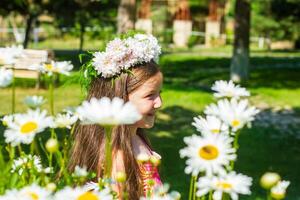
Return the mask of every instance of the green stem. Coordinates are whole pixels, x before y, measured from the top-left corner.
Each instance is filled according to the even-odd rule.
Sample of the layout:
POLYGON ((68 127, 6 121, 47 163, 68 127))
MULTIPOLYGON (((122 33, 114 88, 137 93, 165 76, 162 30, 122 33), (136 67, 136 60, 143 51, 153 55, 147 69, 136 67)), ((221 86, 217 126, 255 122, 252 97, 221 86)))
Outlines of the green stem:
POLYGON ((18 146, 19 156, 23 155, 22 154, 22 148, 20 143, 18 146))
POLYGON ((55 131, 54 128, 51 128, 51 138, 57 139, 57 136, 55 131))
MULTIPOLYGON (((233 146, 236 151, 236 154, 239 148, 238 140, 239 138, 240 131, 237 131, 235 135, 234 140, 233 146)), ((234 165, 235 161, 233 159, 230 163, 231 170, 234 170, 234 165)))
POLYGON ((212 196, 213 192, 211 190, 209 193, 209 200, 212 200, 212 196))
POLYGON ((10 161, 12 161, 14 159, 15 155, 15 147, 14 147, 9 144, 8 144, 6 148, 9 154, 10 161))
POLYGON ((54 93, 53 84, 53 75, 50 75, 52 76, 48 76, 50 77, 49 84, 49 92, 50 108, 50 112, 53 117, 54 113, 54 102, 53 91, 54 93))
POLYGON ((196 194, 197 186, 196 182, 197 180, 197 176, 193 176, 194 181, 193 179, 194 184, 193 189, 193 200, 196 200, 196 194))
POLYGON ((107 178, 111 177, 112 161, 112 128, 114 127, 109 126, 105 126, 105 160, 104 177, 107 178))
POLYGON ((12 114, 16 113, 15 112, 15 70, 16 69, 12 68, 13 73, 12 86, 12 114))
POLYGON ((267 200, 272 200, 272 198, 270 194, 270 191, 267 191, 267 200))
MULTIPOLYGON (((43 152, 46 156, 49 161, 49 156, 47 150, 45 148, 41 138, 39 136, 38 141, 39 139, 39 145, 41 148, 43 152)), ((41 155, 40 153, 39 155, 41 155)))
POLYGON ((52 168, 52 163, 53 153, 50 152, 49 157, 49 167, 52 168))
POLYGON ((70 135, 72 136, 74 132, 76 125, 76 123, 74 123, 71 128, 70 135))
POLYGON ((194 184, 194 180, 193 176, 191 176, 190 185, 189 196, 189 200, 192 200, 193 196, 193 190, 194 184))

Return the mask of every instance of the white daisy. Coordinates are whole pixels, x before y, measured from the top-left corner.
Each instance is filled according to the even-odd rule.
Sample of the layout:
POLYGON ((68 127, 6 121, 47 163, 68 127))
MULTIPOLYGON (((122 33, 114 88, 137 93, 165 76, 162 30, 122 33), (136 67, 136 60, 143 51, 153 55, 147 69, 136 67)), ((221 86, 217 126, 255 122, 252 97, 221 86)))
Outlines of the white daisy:
POLYGON ((13 79, 13 71, 9 69, 6 69, 2 67, 0 69, 0 88, 3 87, 7 87, 10 83, 11 85, 11 83, 13 79))
POLYGON ((5 126, 7 126, 7 125, 12 123, 14 119, 15 116, 19 114, 14 114, 12 115, 8 115, 4 116, 1 120, 2 120, 2 124, 5 126))
POLYGON ((88 182, 82 187, 85 187, 88 191, 93 190, 99 190, 99 184, 95 182, 91 181, 89 182, 88 182))
POLYGON ((228 129, 229 127, 225 124, 218 118, 214 116, 206 116, 206 118, 200 116, 198 117, 194 117, 194 122, 191 124, 196 127, 199 132, 203 134, 216 134, 223 133, 228 134, 228 129))
POLYGON ((57 114, 57 115, 54 119, 54 128, 66 128, 71 129, 71 126, 78 120, 78 116, 74 115, 72 115, 72 114, 68 112, 69 113, 61 114, 57 114))
POLYGON ((179 192, 173 191, 168 193, 169 187, 169 185, 168 184, 165 184, 158 186, 153 189, 153 195, 152 193, 151 197, 141 197, 140 200, 179 200, 181 196, 179 192))
POLYGON ((20 44, 20 46, 14 46, 14 45, 10 47, 0 48, 0 65, 11 65, 15 63, 17 58, 21 56, 23 56, 23 48, 20 44))
POLYGON ((0 195, 0 200, 16 200, 20 199, 25 200, 32 200, 31 198, 27 197, 25 197, 21 196, 20 192, 16 189, 10 189, 12 190, 7 190, 1 197, 0 195))
POLYGON ((52 75, 53 73, 57 73, 66 75, 70 75, 70 72, 73 68, 73 66, 71 62, 69 61, 60 61, 54 62, 56 61, 51 61, 51 63, 46 63, 41 65, 40 67, 40 71, 43 73, 47 73, 48 75, 52 75))
POLYGON ((0 50, 0 66, 3 65, 12 65, 16 62, 16 58, 11 54, 9 52, 3 51, 0 50))
POLYGON ((38 172, 40 172, 42 171, 41 158, 35 155, 26 155, 21 157, 20 157, 14 160, 12 165, 11 172, 16 172, 20 175, 22 175, 25 169, 26 170, 31 170, 33 169, 38 172))
POLYGON ((188 146, 180 150, 180 156, 188 158, 186 162, 187 166, 185 169, 185 173, 194 175, 194 176, 199 174, 199 172, 205 172, 210 177, 213 173, 220 174, 225 174, 226 170, 223 168, 228 165, 231 161, 236 159, 236 153, 235 155, 236 150, 232 147, 231 142, 232 144, 233 139, 226 135, 222 134, 209 134, 211 135, 206 135, 202 137, 194 135, 184 138, 184 141, 188 146))
POLYGON ((286 195, 286 191, 287 187, 291 184, 290 183, 289 181, 279 181, 275 186, 271 188, 271 194, 272 198, 276 199, 277 200, 284 199, 286 195))
POLYGON ((104 97, 100 99, 93 98, 89 101, 84 101, 81 106, 77 108, 77 112, 80 116, 80 120, 81 120, 83 124, 97 124, 105 126, 106 125, 114 125, 129 124, 133 124, 137 121, 141 119, 141 116, 134 105, 129 102, 125 103, 122 99, 116 97, 111 100, 107 97, 104 97))
POLYGON ((43 96, 39 96, 33 95, 35 96, 29 96, 25 97, 24 102, 29 108, 35 109, 41 107, 41 105, 45 103, 46 101, 43 96))
POLYGON ((91 200, 89 199, 98 200, 113 200, 113 197, 109 189, 104 189, 100 191, 91 191, 87 189, 89 188, 83 187, 79 187, 73 188, 69 187, 65 187, 65 188, 59 191, 54 195, 53 200, 60 200, 64 199, 73 200, 91 200))
POLYGON ((214 96, 217 98, 225 98, 223 97, 231 98, 235 98, 246 97, 250 96, 250 93, 244 88, 240 87, 240 85, 235 85, 232 80, 228 81, 229 82, 221 80, 220 81, 216 81, 213 85, 211 89, 215 91, 214 96))
POLYGON ((219 100, 216 104, 212 104, 206 107, 204 113, 208 115, 213 115, 217 117, 218 117, 228 125, 231 126, 233 131, 237 131, 239 129, 243 128, 244 125, 249 124, 250 124, 250 122, 254 120, 254 116, 260 111, 253 106, 250 106, 248 101, 247 99, 239 101, 233 98, 229 101, 228 99, 219 100))
POLYGON ((14 146, 15 146, 21 143, 28 144, 30 144, 34 138, 36 134, 41 132, 43 131, 48 127, 53 126, 53 122, 52 117, 47 116, 47 112, 46 111, 42 111, 42 112, 38 109, 36 110, 30 110, 27 112, 28 113, 15 115, 14 120, 12 121, 7 124, 7 128, 4 133, 5 138, 5 142, 10 143, 14 146))
POLYGON ((22 197, 28 198, 32 200, 49 200, 50 198, 51 192, 35 184, 31 184, 33 185, 22 188, 19 192, 22 197))
POLYGON ((87 168, 85 167, 76 166, 74 171, 74 175, 77 177, 86 177, 88 175, 87 168))
POLYGON ((196 194, 197 196, 201 196, 205 195, 210 192, 209 191, 213 190, 213 200, 221 200, 223 195, 223 193, 227 193, 230 195, 231 199, 236 200, 238 199, 238 194, 249 195, 251 194, 250 188, 252 184, 252 178, 249 177, 241 174, 235 174, 237 173, 233 171, 223 176, 217 177, 216 176, 210 177, 200 177, 198 183, 197 181, 197 186, 198 190, 196 194))

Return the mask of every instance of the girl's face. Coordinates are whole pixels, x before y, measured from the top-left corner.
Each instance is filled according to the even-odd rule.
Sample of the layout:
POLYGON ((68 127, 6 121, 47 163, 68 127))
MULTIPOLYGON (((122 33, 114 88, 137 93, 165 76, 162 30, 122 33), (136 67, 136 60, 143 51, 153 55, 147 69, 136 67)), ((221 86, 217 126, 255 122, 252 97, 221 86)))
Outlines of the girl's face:
POLYGON ((154 76, 149 79, 142 85, 134 91, 133 92, 129 94, 129 101, 130 101, 135 105, 142 116, 142 119, 138 121, 135 125, 139 128, 149 128, 153 127, 155 119, 155 114, 156 110, 160 108, 162 105, 162 100, 160 94, 160 89, 161 91, 163 77, 161 71, 154 76))

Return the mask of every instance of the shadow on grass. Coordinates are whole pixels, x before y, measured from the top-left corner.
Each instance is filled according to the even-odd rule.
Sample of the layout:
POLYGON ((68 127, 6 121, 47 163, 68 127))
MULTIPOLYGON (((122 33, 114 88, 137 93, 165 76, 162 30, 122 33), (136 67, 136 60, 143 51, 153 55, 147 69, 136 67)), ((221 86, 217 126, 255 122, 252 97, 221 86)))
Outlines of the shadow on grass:
MULTIPOLYGON (((165 79, 165 83, 175 87, 189 86, 198 89, 208 89, 214 81, 223 79, 228 80, 229 78, 229 74, 230 58, 214 58, 208 57, 204 58, 199 56, 199 58, 193 57, 185 57, 181 59, 174 57, 175 58, 169 56, 160 62, 165 79)), ((250 79, 246 86, 250 88, 266 87, 271 88, 288 88, 292 89, 300 87, 299 80, 300 82, 300 58, 284 58, 262 57, 251 58, 250 79)))

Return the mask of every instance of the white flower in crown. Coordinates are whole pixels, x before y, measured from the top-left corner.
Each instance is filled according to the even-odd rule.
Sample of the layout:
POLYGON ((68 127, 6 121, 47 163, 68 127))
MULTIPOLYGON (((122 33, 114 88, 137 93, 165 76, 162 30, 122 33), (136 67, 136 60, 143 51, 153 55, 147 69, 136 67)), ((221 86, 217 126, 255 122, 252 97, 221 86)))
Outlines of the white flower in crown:
POLYGON ((217 98, 224 98, 222 97, 235 98, 246 97, 250 96, 250 93, 244 88, 240 87, 240 85, 235 85, 231 79, 229 82, 221 80, 220 81, 216 81, 212 87, 212 90, 215 91, 214 96, 217 98))
POLYGON ((13 79, 13 71, 10 69, 6 69, 1 67, 0 70, 0 88, 3 87, 7 87, 10 83, 11 85, 11 83, 13 79))
POLYGON ((229 101, 228 99, 223 99, 218 101, 217 104, 211 104, 205 108, 204 114, 211 115, 218 117, 224 122, 228 125, 231 126, 233 131, 237 131, 245 126, 243 125, 250 124, 250 122, 254 120, 255 115, 260 111, 253 106, 250 106, 248 100, 246 99, 239 101, 234 98, 229 101))
POLYGON ((53 125, 53 121, 52 117, 48 116, 46 111, 41 111, 39 109, 35 110, 29 110, 27 113, 23 114, 18 114, 14 115, 13 120, 7 120, 6 122, 7 124, 7 128, 4 133, 5 141, 5 142, 10 143, 14 146, 15 146, 21 143, 26 144, 30 144, 33 140, 36 134, 41 132, 43 131, 48 127, 52 127, 53 125))
POLYGON ((152 60, 156 60, 161 52, 161 48, 158 44, 157 39, 151 35, 140 34, 136 34, 134 37, 130 37, 126 39, 122 40, 118 38, 114 39, 113 41, 109 42, 104 52, 95 52, 93 55, 92 64, 99 75, 105 78, 109 78, 120 74, 123 70, 127 70, 132 67, 138 64, 150 62, 152 60))
POLYGON ((249 195, 251 194, 250 187, 252 184, 252 178, 249 177, 241 174, 235 174, 237 173, 233 171, 223 176, 204 177, 200 177, 198 183, 197 181, 197 186, 198 190, 196 194, 198 196, 203 196, 210 192, 211 191, 213 191, 213 200, 221 200, 224 192, 230 195, 231 199, 236 200, 238 200, 238 194, 249 195))
POLYGON ((208 177, 214 174, 226 174, 226 171, 224 167, 228 165, 232 161, 236 159, 236 150, 232 147, 231 142, 232 144, 233 139, 227 135, 223 134, 209 134, 202 137, 195 135, 189 137, 185 137, 184 141, 188 146, 180 150, 180 156, 189 158, 186 161, 187 166, 185 169, 185 173, 195 176, 199 174, 199 172, 205 172, 208 177))
POLYGON ((115 75, 120 73, 121 72, 121 68, 119 67, 117 62, 112 58, 114 57, 113 53, 109 52, 97 52, 93 54, 94 58, 93 59, 93 65, 98 74, 105 78, 113 77, 115 75))
POLYGON ((159 45, 157 40, 154 36, 150 35, 140 34, 136 34, 134 38, 140 42, 140 45, 143 45, 143 51, 139 52, 142 54, 141 59, 145 59, 141 61, 144 62, 150 62, 153 58, 154 60, 158 59, 159 54, 161 54, 161 48, 159 45))
POLYGON ((93 98, 89 101, 84 101, 81 106, 77 107, 77 112, 82 123, 85 124, 96 124, 105 126, 107 125, 111 126, 125 124, 133 124, 141 119, 141 115, 133 104, 129 102, 124 103, 124 100, 120 99, 121 98, 116 97, 111 100, 107 97, 104 97, 100 99, 93 98))
POLYGON ((198 117, 194 117, 194 122, 191 124, 196 127, 197 131, 198 131, 204 135, 207 134, 218 134, 223 133, 228 134, 229 129, 228 125, 227 125, 218 118, 214 116, 206 116, 206 118, 200 116, 198 117))

